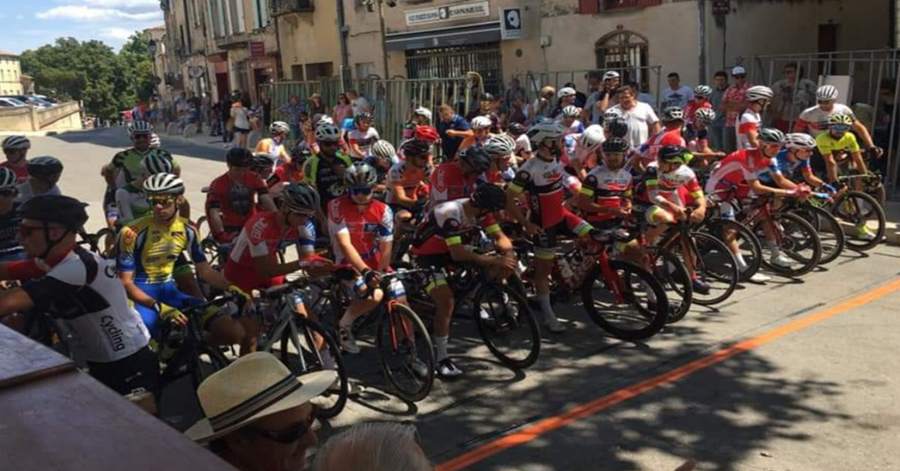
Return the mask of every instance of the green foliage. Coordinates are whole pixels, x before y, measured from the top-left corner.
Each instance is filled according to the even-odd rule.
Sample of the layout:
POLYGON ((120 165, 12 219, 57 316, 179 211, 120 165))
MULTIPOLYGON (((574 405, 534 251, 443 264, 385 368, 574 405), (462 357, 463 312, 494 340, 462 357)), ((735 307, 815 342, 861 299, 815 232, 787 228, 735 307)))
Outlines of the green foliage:
POLYGON ((137 32, 129 38, 118 54, 102 42, 94 40, 81 42, 73 38, 59 38, 52 44, 44 45, 37 49, 23 52, 21 58, 23 72, 34 76, 36 93, 50 95, 62 100, 83 100, 88 113, 111 119, 116 118, 119 111, 132 108, 137 99, 148 100, 154 95, 157 80, 153 73, 153 63, 148 50, 149 37, 141 32, 137 32))

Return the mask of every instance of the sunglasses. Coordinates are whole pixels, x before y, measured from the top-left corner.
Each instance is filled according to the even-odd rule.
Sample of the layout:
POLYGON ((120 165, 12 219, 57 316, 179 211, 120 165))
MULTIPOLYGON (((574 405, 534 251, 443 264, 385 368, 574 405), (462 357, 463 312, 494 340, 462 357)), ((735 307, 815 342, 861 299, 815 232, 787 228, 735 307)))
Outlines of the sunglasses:
POLYGON ((306 421, 294 425, 286 430, 277 432, 275 431, 263 430, 255 428, 253 430, 260 436, 269 440, 288 445, 298 442, 312 427, 316 420, 317 407, 314 404, 312 410, 306 421))
POLYGON ((740 74, 742 75, 735 75, 732 77, 737 78, 742 78, 740 79, 746 78, 746 75, 740 74))
POLYGON ((166 196, 164 197, 148 197, 148 203, 152 206, 161 206, 165 207, 174 204, 176 197, 166 196))
POLYGON ((23 237, 30 237, 35 231, 39 231, 44 230, 44 226, 33 226, 22 224, 20 224, 18 229, 19 234, 23 237))
POLYGON ((349 192, 351 196, 360 195, 364 195, 368 196, 368 195, 372 194, 373 190, 372 188, 351 188, 350 187, 349 192))
POLYGON ((844 125, 832 125, 831 127, 830 125, 830 130, 840 132, 848 131, 850 128, 850 126, 844 125))
POLYGON ((139 139, 147 139, 147 140, 151 139, 151 136, 148 134, 134 134, 133 133, 132 138, 136 140, 139 139))
POLYGON ((322 147, 338 147, 340 143, 336 142, 326 141, 325 142, 321 142, 318 144, 322 147))
POLYGON ((0 197, 6 198, 13 197, 17 196, 19 193, 17 189, 13 188, 13 189, 4 190, 0 191, 0 197))

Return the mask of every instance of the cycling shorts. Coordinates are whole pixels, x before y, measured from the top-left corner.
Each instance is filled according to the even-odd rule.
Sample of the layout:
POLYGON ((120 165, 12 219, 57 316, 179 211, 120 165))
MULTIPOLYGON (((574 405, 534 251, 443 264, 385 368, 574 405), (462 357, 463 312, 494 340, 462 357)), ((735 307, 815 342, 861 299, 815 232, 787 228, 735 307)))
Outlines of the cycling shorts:
POLYGON ((431 268, 434 270, 430 276, 425 288, 426 293, 430 295, 433 290, 441 286, 449 286, 447 280, 449 275, 445 272, 446 267, 456 264, 449 253, 426 255, 420 255, 415 258, 419 266, 431 268))
POLYGON ((641 224, 645 224, 651 226, 657 225, 654 221, 655 216, 662 211, 667 211, 659 206, 644 202, 634 201, 632 209, 632 213, 637 221, 641 224))
POLYGON ((107 219, 116 219, 118 210, 117 205, 115 199, 116 187, 107 187, 106 191, 103 198, 103 209, 107 219))
MULTIPOLYGON (((182 309, 188 306, 193 306, 203 303, 200 299, 190 296, 179 291, 175 282, 171 281, 159 283, 149 283, 136 281, 135 285, 150 297, 159 302, 170 306, 177 309, 182 309)), ((154 309, 135 304, 135 307, 153 338, 158 339, 161 329, 160 317, 158 312, 154 309)))
POLYGON ((120 360, 106 363, 88 362, 89 371, 91 376, 120 395, 126 395, 138 389, 143 389, 159 397, 160 379, 159 360, 158 356, 148 345, 133 354, 120 360))
POLYGON ((555 259, 555 249, 557 245, 557 239, 559 236, 580 237, 587 235, 593 228, 591 224, 567 210, 563 209, 564 217, 562 221, 555 225, 544 229, 538 234, 532 237, 532 241, 535 247, 535 258, 539 259, 550 260, 555 259))
MULTIPOLYGON (((342 281, 342 286, 350 299, 363 298, 367 297, 369 293, 364 289, 365 283, 362 276, 357 276, 354 280, 342 281)), ((391 278, 388 289, 390 297, 394 299, 402 298, 406 296, 405 288, 402 282, 397 278, 391 278)))

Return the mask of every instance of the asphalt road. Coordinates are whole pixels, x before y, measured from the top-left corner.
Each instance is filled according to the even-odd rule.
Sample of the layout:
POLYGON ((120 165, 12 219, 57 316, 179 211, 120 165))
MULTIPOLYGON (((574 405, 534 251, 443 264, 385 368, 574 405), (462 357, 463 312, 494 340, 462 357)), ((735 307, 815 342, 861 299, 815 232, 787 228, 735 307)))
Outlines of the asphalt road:
MULTIPOLYGON (((352 361, 352 374, 366 386, 362 394, 349 403, 345 412, 321 431, 323 435, 364 420, 415 420, 426 450, 439 469, 518 470, 672 470, 689 458, 697 461, 697 470, 900 470, 900 327, 896 307, 900 298, 900 248, 881 246, 866 254, 850 253, 799 280, 778 278, 765 285, 746 285, 716 310, 696 306, 686 319, 644 343, 625 343, 605 336, 574 303, 556 308, 569 329, 566 335, 546 337, 540 361, 526 372, 510 371, 492 359, 469 321, 455 320, 450 348, 468 374, 454 382, 437 381, 429 398, 410 405, 383 391, 373 348, 363 340, 364 352, 352 361)), ((104 188, 98 169, 128 143, 122 128, 32 138, 32 155, 55 155, 67 165, 60 185, 63 192, 91 203, 91 228, 102 227, 101 200, 104 188)), ((162 137, 164 145, 178 157, 194 208, 202 208, 200 188, 225 171, 223 150, 162 137)), ((183 429, 197 417, 196 408, 185 385, 165 399, 162 410, 172 425, 183 429)))

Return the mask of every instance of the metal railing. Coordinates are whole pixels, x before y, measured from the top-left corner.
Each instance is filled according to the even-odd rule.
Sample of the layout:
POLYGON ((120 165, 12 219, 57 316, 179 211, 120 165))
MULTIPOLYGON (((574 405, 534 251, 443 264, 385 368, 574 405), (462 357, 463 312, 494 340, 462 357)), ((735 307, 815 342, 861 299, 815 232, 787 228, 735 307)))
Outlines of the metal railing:
MULTIPOLYGON (((533 100, 544 86, 551 86, 558 90, 567 83, 574 83, 577 90, 588 90, 588 82, 587 77, 589 72, 599 72, 596 70, 576 70, 572 71, 540 72, 526 72, 522 85, 527 91, 529 99, 533 100)), ((599 71, 601 74, 607 71, 617 71, 621 77, 621 83, 625 84, 632 81, 642 84, 642 91, 653 95, 657 103, 650 103, 655 109, 658 105, 660 98, 662 78, 661 71, 661 66, 626 67, 618 68, 613 67, 599 71), (649 86, 649 90, 643 89, 649 86)))

